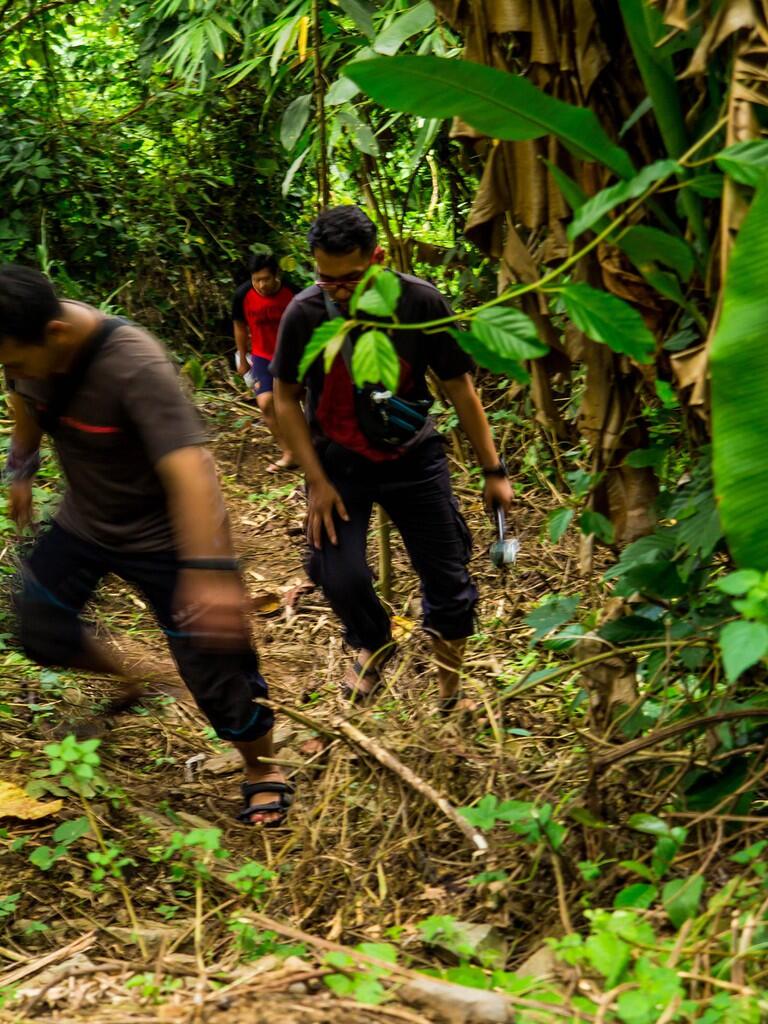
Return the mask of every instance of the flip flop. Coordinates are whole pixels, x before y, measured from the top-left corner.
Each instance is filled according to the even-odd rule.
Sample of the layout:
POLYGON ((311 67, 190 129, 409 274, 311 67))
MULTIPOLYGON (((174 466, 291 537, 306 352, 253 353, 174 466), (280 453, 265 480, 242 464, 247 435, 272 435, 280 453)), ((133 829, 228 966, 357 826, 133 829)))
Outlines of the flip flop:
POLYGON ((246 805, 236 816, 237 820, 252 825, 261 824, 266 828, 278 827, 284 823, 288 810, 293 802, 294 789, 288 782, 274 782, 252 783, 244 782, 240 788, 246 805), (273 793, 277 795, 277 799, 269 803, 252 805, 250 801, 252 797, 263 793, 273 793), (280 812, 280 817, 274 821, 258 823, 253 820, 254 814, 271 813, 280 812))
POLYGON ((438 707, 438 712, 441 717, 446 718, 455 710, 462 696, 461 690, 458 689, 455 694, 444 698, 439 698, 438 707))
POLYGON ((391 644, 388 652, 380 658, 376 665, 372 666, 367 662, 361 663, 360 659, 356 659, 352 667, 357 679, 372 679, 372 685, 369 691, 363 691, 349 685, 345 680, 342 684, 342 696, 352 704, 363 705, 369 702, 383 685, 383 669, 396 652, 396 644, 391 644))
POLYGON ((299 469, 299 465, 297 463, 293 463, 282 465, 276 463, 271 463, 267 466, 266 471, 271 474, 277 474, 293 472, 299 469))

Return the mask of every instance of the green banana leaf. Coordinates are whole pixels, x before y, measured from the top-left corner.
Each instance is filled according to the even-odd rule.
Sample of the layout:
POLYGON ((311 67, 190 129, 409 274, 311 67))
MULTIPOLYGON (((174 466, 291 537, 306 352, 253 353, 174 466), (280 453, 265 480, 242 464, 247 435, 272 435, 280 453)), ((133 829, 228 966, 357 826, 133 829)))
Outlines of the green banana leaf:
POLYGON ((555 134, 578 158, 601 162, 622 178, 632 178, 634 171, 630 157, 622 148, 611 141, 592 111, 576 107, 545 94, 523 77, 467 61, 426 56, 402 56, 350 62, 343 73, 385 108, 429 118, 443 118, 458 116, 478 130, 494 138, 509 140, 524 140, 555 134))
POLYGON ((724 534, 735 561, 741 566, 768 571, 768 371, 768 181, 758 188, 734 245, 726 279, 722 312, 711 350, 713 453, 715 493, 724 534))

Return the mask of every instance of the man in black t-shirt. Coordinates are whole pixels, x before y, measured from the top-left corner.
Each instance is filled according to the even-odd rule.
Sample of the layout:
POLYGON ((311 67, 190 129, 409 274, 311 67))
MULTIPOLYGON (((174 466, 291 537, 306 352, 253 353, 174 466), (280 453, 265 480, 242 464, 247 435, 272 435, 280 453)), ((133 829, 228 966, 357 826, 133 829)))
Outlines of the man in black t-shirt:
MULTIPOLYGON (((472 542, 452 491, 442 436, 428 426, 408 446, 391 447, 376 440, 361 425, 359 400, 348 369, 349 353, 339 352, 326 373, 323 359, 315 359, 302 383, 298 376, 299 363, 316 327, 337 312, 346 316, 351 295, 370 265, 383 259, 374 224, 358 207, 344 206, 322 213, 309 232, 309 243, 317 268, 317 283, 293 298, 282 319, 275 356, 270 368, 275 380, 275 406, 281 431, 306 475, 308 487, 309 574, 321 587, 346 629, 346 640, 358 653, 346 679, 346 695, 358 702, 371 696, 381 681, 381 668, 393 650, 390 617, 375 593, 366 559, 366 541, 373 502, 383 506, 401 533, 413 565, 421 579, 425 626, 432 636, 437 660, 441 707, 447 711, 457 703, 460 670, 467 638, 473 631, 477 592, 467 569, 472 542)), ((489 510, 497 503, 507 510, 513 495, 471 377, 472 363, 447 332, 427 334, 415 329, 394 331, 392 340, 401 363, 397 397, 411 403, 429 397, 426 370, 435 372, 472 444, 485 476, 484 499, 489 510)), ((435 321, 451 315, 451 309, 433 285, 402 273, 396 315, 401 324, 435 321)))

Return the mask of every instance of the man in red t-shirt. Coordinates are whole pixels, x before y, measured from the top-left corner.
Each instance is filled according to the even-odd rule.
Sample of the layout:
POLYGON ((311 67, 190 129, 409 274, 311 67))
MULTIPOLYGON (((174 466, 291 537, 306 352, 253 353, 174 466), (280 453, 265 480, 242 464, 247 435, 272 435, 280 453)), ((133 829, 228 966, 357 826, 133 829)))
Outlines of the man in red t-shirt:
POLYGON ((253 254, 249 261, 250 280, 239 287, 234 296, 232 315, 237 353, 237 371, 245 376, 250 371, 257 403, 265 423, 281 450, 281 457, 267 468, 270 473, 297 468, 292 454, 283 441, 278 429, 274 412, 273 381, 269 366, 274 354, 280 321, 285 310, 293 297, 293 291, 281 281, 277 259, 270 253, 253 254))

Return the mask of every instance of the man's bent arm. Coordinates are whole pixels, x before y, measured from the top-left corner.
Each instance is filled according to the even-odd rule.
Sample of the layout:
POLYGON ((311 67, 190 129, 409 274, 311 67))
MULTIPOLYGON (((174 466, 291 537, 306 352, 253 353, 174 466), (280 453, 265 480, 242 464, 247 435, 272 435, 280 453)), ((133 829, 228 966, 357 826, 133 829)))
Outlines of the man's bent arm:
MULTIPOLYGON (((469 374, 465 374, 459 377, 441 381, 442 386, 455 409, 461 424, 469 439, 481 467, 485 470, 495 470, 499 465, 499 458, 484 409, 469 374)), ((506 510, 510 509, 513 499, 513 493, 505 472, 501 477, 496 475, 486 475, 484 487, 484 502, 490 513, 497 504, 506 510)))
POLYGON ((487 469, 493 469, 499 464, 499 458, 484 409, 469 374, 465 374, 459 377, 441 381, 441 385, 454 408, 464 431, 469 439, 481 467, 487 469))
POLYGON ((178 554, 181 559, 210 558, 233 558, 233 550, 214 462, 210 452, 202 446, 189 446, 174 450, 160 458, 155 467, 166 493, 178 554))
POLYGON ((29 481, 36 473, 40 465, 39 450, 42 437, 42 430, 30 414, 24 400, 12 390, 8 397, 14 421, 8 453, 4 471, 4 479, 11 484, 23 481, 29 481))
POLYGON ((8 398, 14 421, 11 437, 11 446, 13 451, 17 452, 20 457, 27 457, 37 452, 41 442, 43 432, 28 411, 25 401, 15 391, 9 391, 8 398))
POLYGON ((246 325, 240 321, 234 320, 233 325, 234 338, 236 345, 240 366, 247 366, 247 356, 250 338, 246 325))

